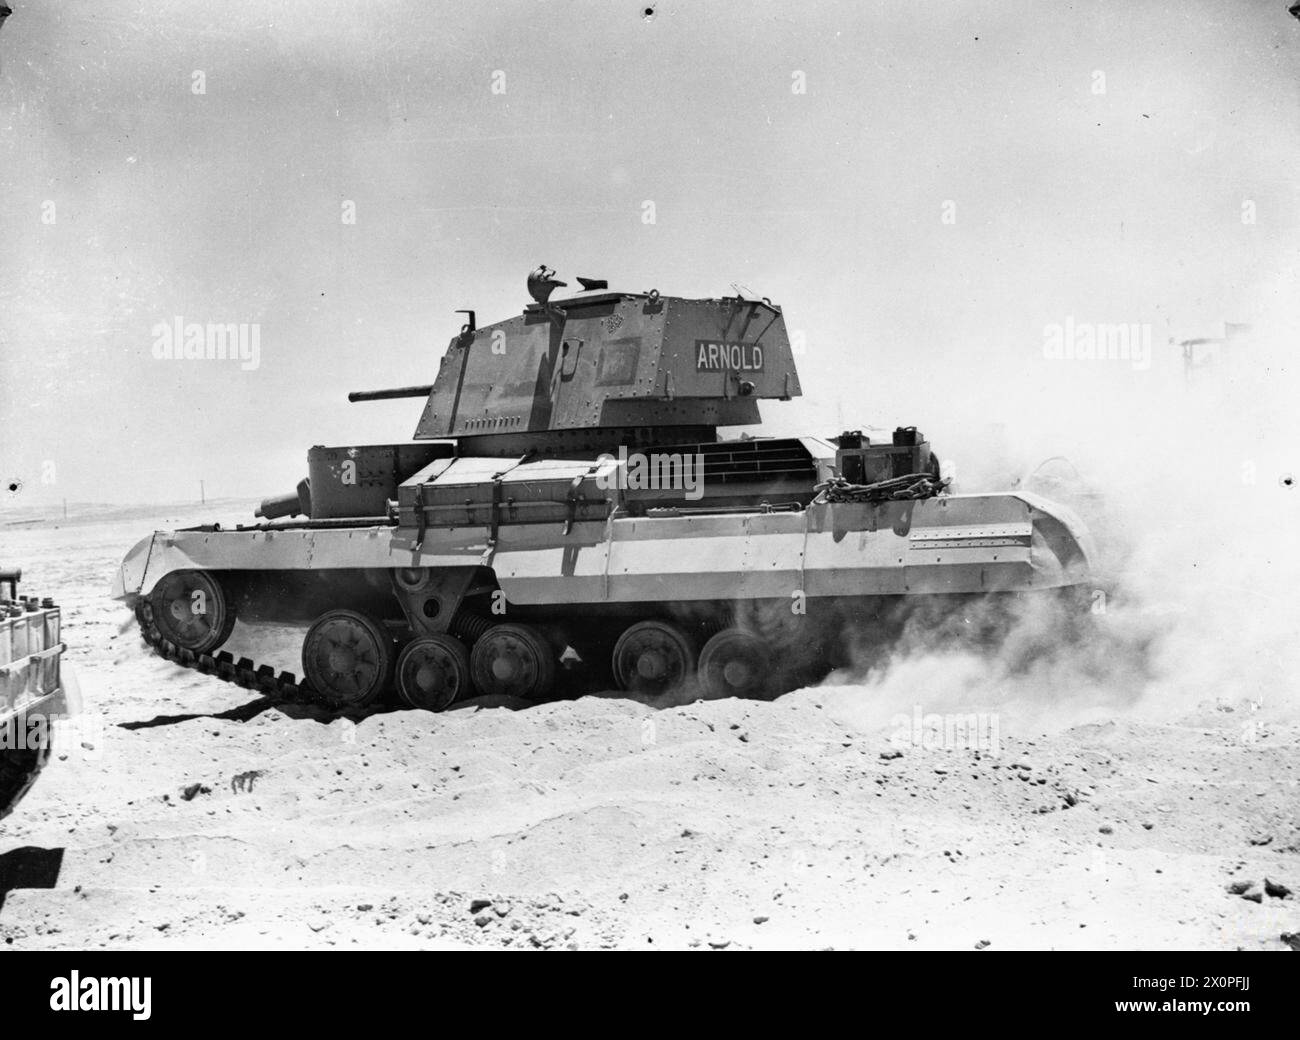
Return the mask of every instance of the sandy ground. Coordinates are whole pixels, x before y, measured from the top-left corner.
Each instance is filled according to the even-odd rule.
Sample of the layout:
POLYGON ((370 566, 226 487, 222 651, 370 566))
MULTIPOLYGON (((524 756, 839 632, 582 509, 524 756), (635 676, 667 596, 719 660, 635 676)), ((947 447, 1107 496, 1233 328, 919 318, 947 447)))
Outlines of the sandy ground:
POLYGON ((138 536, 189 517, 156 515, 79 524, 0 527, 0 558, 25 567, 25 591, 54 595, 65 610, 65 638, 87 702, 86 724, 0 831, 0 936, 9 949, 161 947, 884 948, 1124 948, 1286 950, 1280 934, 1300 932, 1300 900, 1259 894, 1260 903, 1228 892, 1230 882, 1268 878, 1300 892, 1300 723, 1280 707, 1221 698, 1160 714, 1108 710, 1059 720, 999 711, 997 752, 908 741, 861 684, 803 689, 771 703, 716 701, 660 710, 617 697, 589 697, 522 710, 465 708, 442 715, 392 710, 352 723, 286 707, 150 656, 107 591, 114 566, 138 536))

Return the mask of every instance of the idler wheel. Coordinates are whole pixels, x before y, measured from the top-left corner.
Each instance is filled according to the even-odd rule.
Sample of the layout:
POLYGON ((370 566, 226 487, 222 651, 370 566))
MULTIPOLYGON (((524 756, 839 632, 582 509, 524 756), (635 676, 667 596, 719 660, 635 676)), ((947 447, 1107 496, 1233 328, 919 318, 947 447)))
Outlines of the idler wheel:
POLYGON ((438 712, 447 708, 456 701, 470 695, 472 688, 470 654, 463 642, 449 634, 441 633, 415 639, 405 647, 398 658, 396 668, 396 683, 399 696, 410 707, 438 712))
POLYGON ((748 698, 759 696, 766 692, 771 677, 772 657, 766 644, 752 634, 732 628, 717 633, 706 643, 700 655, 699 674, 708 696, 713 698, 730 697, 748 698))
POLYGON ((211 653, 226 642, 234 626, 235 616, 233 605, 216 575, 200 570, 173 571, 162 578, 149 595, 152 618, 163 637, 180 648, 197 653, 211 653))
POLYGON ((615 680, 622 689, 645 693, 658 694, 682 686, 693 673, 696 655, 695 646, 686 633, 673 624, 658 620, 645 620, 632 625, 620 636, 613 650, 612 663, 615 680))
POLYGON ((302 659, 304 674, 321 699, 335 708, 359 708, 370 704, 382 693, 390 678, 393 660, 393 644, 378 622, 362 613, 341 609, 324 613, 310 626, 303 644, 302 659))
POLYGON ((473 684, 480 694, 497 694, 535 700, 543 698, 551 691, 556 676, 556 655, 547 640, 537 629, 525 624, 507 623, 491 627, 475 642, 470 659, 473 684))

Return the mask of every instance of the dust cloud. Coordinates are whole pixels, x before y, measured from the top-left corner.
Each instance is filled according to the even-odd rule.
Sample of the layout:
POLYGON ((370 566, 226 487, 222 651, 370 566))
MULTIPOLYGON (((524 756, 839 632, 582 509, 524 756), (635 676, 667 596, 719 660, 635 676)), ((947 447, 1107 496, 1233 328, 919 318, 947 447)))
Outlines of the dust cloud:
MULTIPOLYGON (((978 647, 918 614, 886 655, 832 674, 822 686, 850 686, 859 692, 853 716, 864 725, 880 725, 899 713, 997 711, 1008 722, 1049 729, 1122 713, 1154 721, 1206 707, 1250 713, 1269 705, 1273 718, 1300 716, 1300 637, 1295 591, 1300 587, 1300 554, 1296 553, 1300 491, 1295 488, 1300 425, 1294 352, 1300 328, 1295 277, 1289 274, 1261 291, 1259 314, 1246 337, 1228 343, 1190 374, 1184 371, 1179 344, 1158 343, 1166 352, 1162 369, 1107 381, 1104 394, 1085 371, 1072 391, 1060 389, 1021 406, 1013 421, 993 427, 969 413, 962 445, 972 464, 957 459, 957 491, 1028 487, 1076 509, 1098 541, 1094 586, 1073 605, 1029 596, 1016 601, 1003 638, 978 647), (1035 471, 1034 459, 1065 458, 1035 471)), ((979 628, 997 605, 969 610, 956 624, 979 628)))

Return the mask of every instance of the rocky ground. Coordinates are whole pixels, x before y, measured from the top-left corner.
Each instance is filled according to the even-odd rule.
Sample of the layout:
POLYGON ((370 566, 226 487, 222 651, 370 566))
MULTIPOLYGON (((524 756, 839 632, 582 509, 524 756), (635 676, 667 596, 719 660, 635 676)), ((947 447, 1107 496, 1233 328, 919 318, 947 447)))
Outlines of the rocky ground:
MULTIPOLYGON (((1204 696, 1155 712, 1141 706, 1049 715, 997 704, 997 747, 930 740, 894 718, 900 704, 873 704, 874 688, 860 683, 804 689, 768 703, 720 700, 660 709, 609 695, 516 710, 472 704, 445 714, 385 710, 354 723, 271 701, 150 656, 122 607, 106 598, 113 568, 137 536, 183 518, 154 516, 79 524, 0 527, 3 561, 25 567, 25 590, 55 596, 65 609, 65 638, 87 702, 86 720, 23 804, 0 825, 0 938, 9 949, 162 947, 861 948, 1123 948, 1284 950, 1300 930, 1300 721, 1284 702, 1204 696)), ((927 712, 945 710, 916 690, 927 712)))

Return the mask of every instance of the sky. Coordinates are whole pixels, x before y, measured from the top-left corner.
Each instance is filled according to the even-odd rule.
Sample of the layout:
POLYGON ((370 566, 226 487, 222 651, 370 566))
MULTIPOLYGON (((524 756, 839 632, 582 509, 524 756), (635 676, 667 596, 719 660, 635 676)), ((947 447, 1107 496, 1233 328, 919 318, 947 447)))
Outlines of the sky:
POLYGON ((304 473, 310 445, 404 441, 415 428, 420 401, 347 404, 347 391, 428 382, 466 307, 484 324, 520 311, 526 273, 540 263, 630 290, 705 297, 743 289, 780 303, 800 344, 801 400, 763 404, 767 432, 830 435, 847 428, 920 425, 945 458, 979 460, 995 423, 1029 454, 1085 453, 1144 420, 1182 375, 1169 335, 1220 330, 1224 321, 1276 324, 1295 296, 1300 232, 1300 25, 1281 0, 759 2, 526 0, 496 3, 189 0, 155 3, 7 0, 15 11, 0 31, 0 472, 0 506, 176 500, 261 496, 289 491, 304 473), (258 326, 259 364, 156 358, 157 328, 177 321, 258 326), (1050 328, 1146 326, 1153 346, 1149 364, 1047 357, 1050 328))

